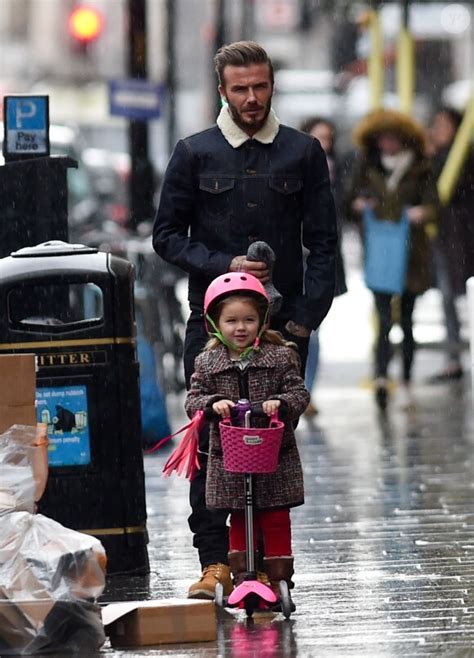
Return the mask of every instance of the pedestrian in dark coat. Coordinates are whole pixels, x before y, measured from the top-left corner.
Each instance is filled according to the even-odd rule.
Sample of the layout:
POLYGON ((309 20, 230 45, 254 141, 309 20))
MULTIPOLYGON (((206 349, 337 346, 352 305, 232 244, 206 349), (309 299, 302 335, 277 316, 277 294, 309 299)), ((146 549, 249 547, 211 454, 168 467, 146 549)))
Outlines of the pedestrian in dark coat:
MULTIPOLYGON (((443 369, 429 378, 429 383, 439 383, 456 380, 462 378, 460 323, 455 298, 466 293, 466 280, 474 274, 474 151, 470 149, 451 197, 446 204, 442 204, 440 209, 438 234, 433 242, 433 259, 436 277, 436 284, 441 293, 446 329, 446 352, 447 362, 443 369)), ((434 173, 436 178, 440 177, 462 119, 462 114, 449 107, 441 107, 434 115, 430 128, 430 138, 434 173)))
MULTIPOLYGON (((441 207, 439 222, 439 241, 447 258, 450 278, 455 296, 466 295, 466 280, 474 274, 474 149, 470 148, 451 198, 447 204, 441 207)), ((451 108, 443 107, 436 112, 431 125, 430 137, 434 151, 433 156, 433 168, 435 177, 439 178, 447 158, 458 128, 462 120, 462 115, 451 108)))
MULTIPOLYGON (((337 235, 336 216, 325 155, 317 140, 294 129, 281 124, 271 107, 274 83, 272 62, 263 48, 254 42, 244 41, 223 46, 215 55, 215 64, 223 106, 214 126, 177 142, 164 177, 153 233, 153 247, 161 257, 189 273, 188 297, 191 313, 187 323, 184 350, 184 366, 187 385, 194 370, 194 360, 206 343, 207 337, 202 320, 203 299, 206 288, 215 277, 224 273, 246 272, 254 275, 264 284, 270 280, 269 264, 246 257, 254 242, 265 241, 274 252, 273 283, 282 296, 281 308, 271 319, 271 327, 298 345, 303 373, 311 330, 317 329, 329 310, 334 296, 337 235), (303 246, 309 250, 306 269, 303 274, 303 246)), ((214 598, 216 578, 221 582, 228 571, 227 516, 225 512, 208 509, 205 504, 207 437, 202 431, 200 438, 200 470, 191 483, 190 500, 192 511, 189 521, 203 571, 200 581, 191 585, 188 596, 214 598)))
MULTIPOLYGON (((402 354, 402 372, 400 394, 402 407, 408 408, 413 406, 411 384, 415 345, 413 334, 413 314, 417 296, 426 291, 432 284, 430 235, 427 229, 431 227, 435 230, 438 217, 438 194, 431 165, 425 154, 426 140, 423 128, 408 116, 394 110, 376 110, 367 115, 355 128, 354 140, 361 151, 355 164, 346 199, 349 214, 359 219, 368 208, 373 212, 376 220, 387 220, 398 222, 405 211, 409 224, 408 264, 404 288, 400 297, 400 322, 403 333, 402 354)), ((389 391, 388 382, 388 370, 392 352, 389 336, 393 324, 392 311, 392 293, 373 291, 378 323, 378 333, 375 350, 374 381, 375 400, 382 410, 386 409, 389 391)))
MULTIPOLYGON (((314 116, 305 120, 300 127, 302 131, 318 139, 326 155, 330 180, 336 205, 337 212, 339 240, 336 253, 336 276, 335 297, 347 293, 347 288, 345 276, 345 270, 341 247, 342 235, 342 213, 340 208, 342 200, 342 181, 341 170, 338 157, 335 150, 336 132, 335 125, 327 118, 320 116, 314 116)), ((319 329, 311 333, 309 345, 305 376, 305 383, 311 395, 312 394, 319 366, 320 349, 319 342, 319 329)), ((305 417, 312 417, 318 413, 318 407, 311 401, 305 412, 305 417)))

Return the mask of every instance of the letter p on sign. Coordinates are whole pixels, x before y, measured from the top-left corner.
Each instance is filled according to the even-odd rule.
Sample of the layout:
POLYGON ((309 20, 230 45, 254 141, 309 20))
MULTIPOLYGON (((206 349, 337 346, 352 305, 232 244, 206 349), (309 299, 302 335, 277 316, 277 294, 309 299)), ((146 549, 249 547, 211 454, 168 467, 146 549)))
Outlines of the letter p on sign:
POLYGON ((23 124, 25 120, 33 119, 37 112, 37 105, 31 100, 25 100, 23 101, 19 100, 16 104, 16 128, 21 129, 24 127, 23 124))

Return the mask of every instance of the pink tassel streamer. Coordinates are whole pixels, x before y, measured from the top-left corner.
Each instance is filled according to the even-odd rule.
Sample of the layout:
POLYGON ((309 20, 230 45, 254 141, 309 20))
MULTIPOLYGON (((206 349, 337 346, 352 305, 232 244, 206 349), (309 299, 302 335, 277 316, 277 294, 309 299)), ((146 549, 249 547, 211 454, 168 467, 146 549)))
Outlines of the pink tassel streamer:
POLYGON ((175 470, 180 477, 186 469, 185 477, 191 480, 194 478, 196 472, 200 467, 197 455, 199 442, 199 434, 204 422, 204 411, 197 411, 190 422, 176 432, 162 439, 153 447, 145 451, 145 454, 153 453, 169 440, 183 432, 185 432, 179 444, 167 461, 163 469, 163 475, 169 477, 175 470))

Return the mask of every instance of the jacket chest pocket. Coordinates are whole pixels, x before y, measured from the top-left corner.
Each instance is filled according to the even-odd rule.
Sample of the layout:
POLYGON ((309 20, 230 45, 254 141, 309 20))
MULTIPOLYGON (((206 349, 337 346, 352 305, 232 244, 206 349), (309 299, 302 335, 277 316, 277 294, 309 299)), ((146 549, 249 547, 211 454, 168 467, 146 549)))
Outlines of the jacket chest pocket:
POLYGON ((273 193, 272 197, 274 205, 274 212, 277 217, 287 221, 292 220, 295 214, 299 216, 302 206, 302 200, 303 180, 298 178, 293 178, 282 176, 274 176, 269 179, 269 187, 273 193))
POLYGON ((200 198, 201 202, 200 206, 202 213, 210 218, 219 219, 226 219, 232 214, 233 206, 233 192, 236 181, 232 178, 210 177, 201 177, 199 181, 200 198))

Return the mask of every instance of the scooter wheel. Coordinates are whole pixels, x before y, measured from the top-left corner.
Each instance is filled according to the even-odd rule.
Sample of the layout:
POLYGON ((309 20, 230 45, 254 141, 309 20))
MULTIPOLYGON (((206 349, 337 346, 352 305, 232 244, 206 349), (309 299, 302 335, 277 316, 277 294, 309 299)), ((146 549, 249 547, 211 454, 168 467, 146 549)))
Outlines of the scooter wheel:
POLYGON ((219 582, 218 582, 215 587, 215 598, 214 600, 216 605, 220 608, 224 608, 224 591, 223 584, 219 582))
POLYGON ((279 584, 281 610, 285 618, 288 619, 290 618, 292 610, 291 598, 289 592, 288 585, 286 581, 282 580, 279 584))
POLYGON ((251 618, 254 612, 259 609, 260 596, 254 594, 248 594, 244 600, 244 606, 247 617, 251 618))

